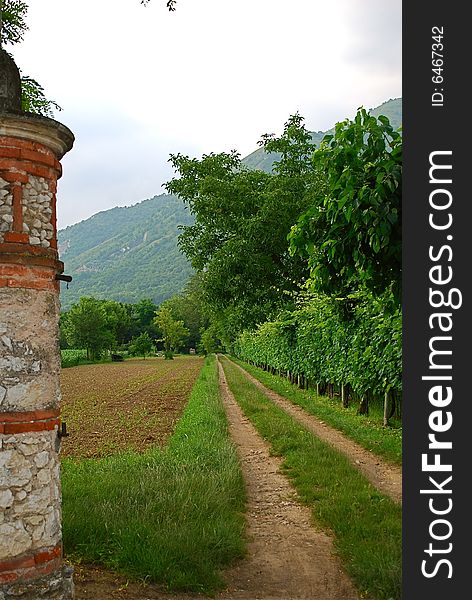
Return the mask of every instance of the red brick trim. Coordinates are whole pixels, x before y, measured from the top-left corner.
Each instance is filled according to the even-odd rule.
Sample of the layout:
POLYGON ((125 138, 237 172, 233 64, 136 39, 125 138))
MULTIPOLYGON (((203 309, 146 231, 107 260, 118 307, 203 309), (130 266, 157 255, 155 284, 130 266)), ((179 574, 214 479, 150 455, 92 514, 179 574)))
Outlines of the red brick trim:
POLYGON ((8 412, 0 413, 0 434, 12 434, 34 432, 55 430, 55 428, 60 426, 59 409, 53 410, 42 410, 23 412, 8 412))
POLYGON ((0 136, 0 145, 5 148, 14 149, 19 149, 28 150, 55 157, 55 153, 45 145, 39 142, 16 137, 8 136, 0 136))
POLYGON ((60 426, 60 419, 56 419, 48 421, 40 421, 25 423, 12 423, 0 424, 0 433, 7 435, 22 433, 26 433, 44 431, 54 430, 55 428, 60 426))
POLYGON ((59 417, 59 409, 53 409, 51 410, 42 410, 19 412, 6 412, 0 413, 0 423, 23 423, 35 421, 42 421, 50 419, 55 419, 59 417))
MULTIPOLYGON (((58 169, 56 166, 51 167, 22 160, 18 160, 9 158, 0 158, 0 170, 5 171, 12 171, 16 173, 18 172, 22 174, 28 174, 39 177, 43 177, 50 180, 54 180, 61 177, 62 173, 62 169, 58 169)), ((60 167, 60 163, 56 164, 60 167)))
POLYGON ((60 569, 62 562, 62 545, 61 543, 54 547, 54 548, 26 555, 6 561, 0 562, 0 583, 10 583, 19 580, 30 579, 48 574, 60 569))
POLYGON ((36 564, 42 564, 48 562, 57 558, 62 558, 62 544, 58 544, 57 546, 50 550, 41 552, 36 554, 34 558, 36 564))
POLYGON ((0 255, 0 288, 4 287, 59 291, 59 282, 55 279, 56 271, 48 267, 21 264, 1 263, 2 258, 0 255))
POLYGON ((54 156, 39 152, 23 149, 20 152, 20 159, 33 162, 34 163, 40 163, 52 168, 53 168, 59 172, 61 172, 61 166, 59 162, 54 156))
POLYGON ((17 231, 9 231, 4 234, 4 238, 5 242, 14 243, 30 244, 29 243, 29 238, 28 234, 24 233, 21 233, 17 231))
POLYGON ((24 183, 28 183, 28 176, 25 172, 11 171, 1 171, 0 176, 6 181, 10 183, 16 183, 14 182, 24 183))
POLYGON ((64 264, 57 259, 58 253, 50 248, 45 248, 41 246, 32 246, 28 244, 27 248, 23 243, 7 242, 9 243, 0 243, 0 262, 10 264, 17 264, 45 266, 49 266, 58 272, 62 272, 64 264))

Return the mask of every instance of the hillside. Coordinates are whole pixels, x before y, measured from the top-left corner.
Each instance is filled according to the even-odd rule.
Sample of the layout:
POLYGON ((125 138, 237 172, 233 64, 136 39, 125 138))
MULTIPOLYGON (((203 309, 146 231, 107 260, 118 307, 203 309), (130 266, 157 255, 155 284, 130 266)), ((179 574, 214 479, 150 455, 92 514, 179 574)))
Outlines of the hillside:
MULTIPOLYGON (((369 113, 375 116, 384 115, 388 117, 392 125, 395 129, 401 126, 402 122, 402 102, 401 98, 389 100, 377 107, 369 110, 369 113)), ((281 157, 278 153, 266 153, 263 149, 259 148, 242 160, 249 168, 262 170, 268 172, 272 170, 273 163, 281 157)), ((334 129, 327 131, 312 132, 312 140, 318 147, 325 135, 334 131, 334 129)))
MULTIPOLYGON (((145 297, 151 298, 158 304, 183 289, 192 271, 188 261, 179 251, 177 243, 178 226, 192 223, 193 219, 185 205, 174 196, 159 195, 129 207, 119 207, 101 212, 81 222, 58 232, 60 258, 65 262, 65 274, 72 275, 73 280, 68 289, 62 284, 61 299, 62 306, 65 310, 82 296, 87 295, 127 302, 136 302, 145 297)), ((387 115, 395 129, 401 125, 402 113, 401 99, 390 100, 370 111, 375 116, 382 114, 387 115)), ((250 168, 270 171, 278 155, 265 153, 261 148, 242 160, 250 168)), ((327 132, 313 132, 312 137, 317 145, 327 132)))
POLYGON ((181 201, 173 196, 159 195, 129 207, 117 207, 94 215, 88 219, 58 232, 59 254, 65 265, 65 274, 72 275, 73 280, 68 289, 62 284, 61 299, 62 307, 66 309, 84 295, 88 295, 127 302, 136 302, 145 297, 151 297, 157 304, 182 290, 191 273, 191 268, 187 260, 179 251, 177 244, 178 226, 192 223, 192 217, 181 201))

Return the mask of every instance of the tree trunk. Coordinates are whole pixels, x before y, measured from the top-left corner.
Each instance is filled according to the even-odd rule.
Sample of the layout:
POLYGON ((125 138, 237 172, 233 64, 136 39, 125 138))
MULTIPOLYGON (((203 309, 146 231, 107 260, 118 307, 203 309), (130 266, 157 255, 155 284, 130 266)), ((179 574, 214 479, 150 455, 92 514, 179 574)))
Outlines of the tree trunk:
POLYGON ((342 384, 341 387, 341 392, 342 404, 344 408, 348 408, 349 404, 348 384, 342 384))
POLYGON ((366 417, 369 413, 369 407, 368 394, 365 394, 362 398, 359 405, 357 413, 360 415, 366 415, 366 417))
POLYGON ((390 418, 394 415, 395 411, 395 399, 391 389, 384 394, 384 412, 383 425, 388 427, 390 418))

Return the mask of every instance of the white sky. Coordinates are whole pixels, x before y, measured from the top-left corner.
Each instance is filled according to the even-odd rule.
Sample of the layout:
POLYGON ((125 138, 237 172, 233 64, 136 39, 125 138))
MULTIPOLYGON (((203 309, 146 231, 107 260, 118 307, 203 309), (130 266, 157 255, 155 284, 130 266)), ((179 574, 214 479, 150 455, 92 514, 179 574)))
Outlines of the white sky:
POLYGON ((23 73, 40 81, 49 96, 64 108, 55 117, 70 128, 77 138, 73 149, 63 160, 64 175, 59 184, 58 220, 60 229, 111 207, 129 205, 164 192, 162 184, 173 176, 168 160, 170 152, 192 155, 236 149, 243 157, 257 148, 257 142, 264 133, 280 133, 288 116, 299 110, 310 130, 325 130, 346 117, 352 117, 359 106, 370 108, 401 94, 401 0, 178 0, 176 12, 168 13, 164 0, 154 0, 145 8, 137 0, 29 0, 28 22, 30 29, 23 43, 10 49, 23 73))

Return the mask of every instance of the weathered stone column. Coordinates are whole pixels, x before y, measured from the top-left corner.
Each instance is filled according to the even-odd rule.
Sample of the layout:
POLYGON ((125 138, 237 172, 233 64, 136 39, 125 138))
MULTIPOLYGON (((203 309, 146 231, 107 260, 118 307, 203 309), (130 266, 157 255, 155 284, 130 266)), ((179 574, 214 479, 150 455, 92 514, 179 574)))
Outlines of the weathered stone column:
POLYGON ((20 112, 8 91, 17 84, 3 79, 0 86, 0 208, 0 600, 11 598, 26 600, 50 599, 69 600, 73 597, 72 571, 62 564, 61 505, 59 453, 60 362, 58 321, 59 317, 59 282, 55 276, 63 272, 63 265, 58 259, 56 235, 56 183, 61 174, 60 158, 72 147, 74 137, 67 128, 54 120, 20 112))

